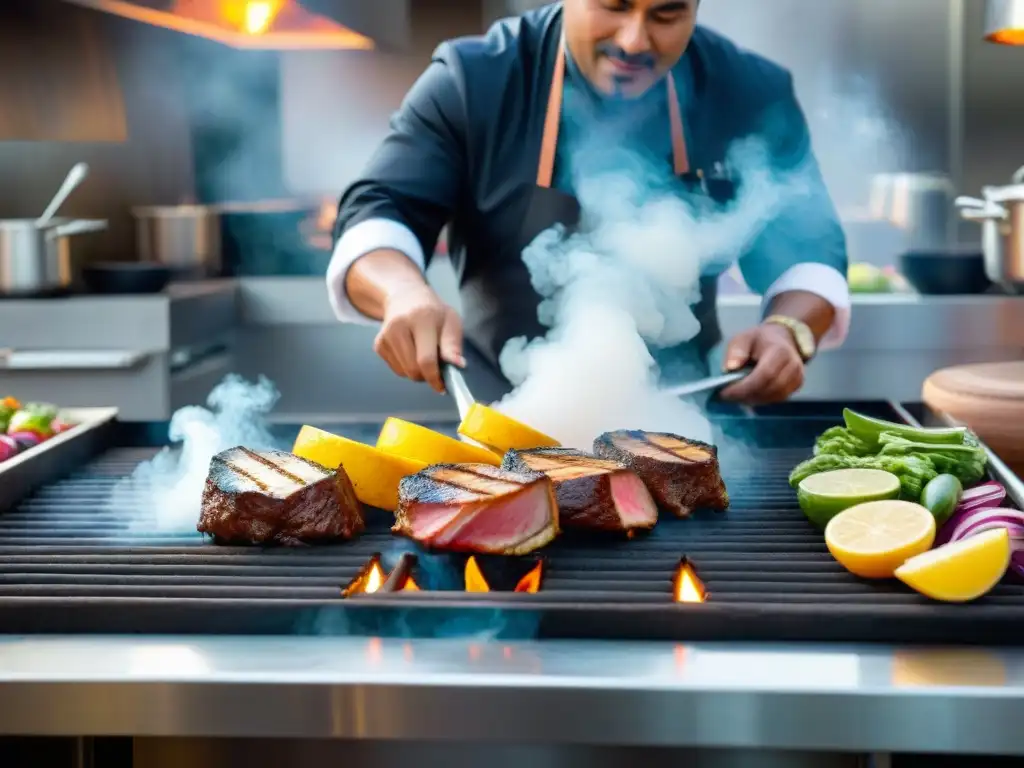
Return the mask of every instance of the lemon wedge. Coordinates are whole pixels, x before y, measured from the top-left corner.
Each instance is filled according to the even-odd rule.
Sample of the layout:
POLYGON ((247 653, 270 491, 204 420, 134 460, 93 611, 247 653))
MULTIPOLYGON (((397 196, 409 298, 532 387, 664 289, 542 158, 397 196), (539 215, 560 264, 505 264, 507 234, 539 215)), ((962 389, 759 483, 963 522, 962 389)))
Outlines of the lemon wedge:
POLYGON ((368 445, 339 436, 307 425, 302 427, 292 449, 293 454, 332 469, 342 467, 351 481, 359 501, 364 504, 393 512, 398 507, 398 486, 401 478, 419 472, 428 465, 423 462, 389 454, 368 445))
POLYGON ((501 456, 511 449, 521 450, 546 447, 560 447, 558 441, 488 406, 475 402, 470 408, 458 429, 458 433, 486 446, 501 456))
POLYGON ((419 425, 390 416, 382 427, 375 447, 386 453, 430 464, 482 463, 499 467, 502 457, 487 449, 469 444, 419 425))
POLYGON ((909 559, 895 571, 895 576, 914 590, 932 599, 945 602, 968 602, 987 594, 1003 578, 1010 564, 1012 551, 1009 533, 1004 527, 983 532, 958 541, 947 544, 909 559))

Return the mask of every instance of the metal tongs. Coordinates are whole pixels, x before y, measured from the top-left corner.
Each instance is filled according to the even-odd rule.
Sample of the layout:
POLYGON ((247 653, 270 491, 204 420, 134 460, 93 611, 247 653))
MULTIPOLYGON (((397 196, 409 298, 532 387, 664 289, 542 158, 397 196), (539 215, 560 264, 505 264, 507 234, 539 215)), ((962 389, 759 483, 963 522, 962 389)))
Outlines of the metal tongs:
POLYGON ((716 391, 744 378, 754 369, 751 365, 725 374, 704 378, 697 381, 665 388, 659 391, 663 394, 675 397, 687 397, 710 391, 716 391))
POLYGON ((442 374, 447 392, 455 401, 459 413, 460 421, 465 418, 469 410, 476 402, 461 372, 456 366, 445 363, 442 367, 442 374))

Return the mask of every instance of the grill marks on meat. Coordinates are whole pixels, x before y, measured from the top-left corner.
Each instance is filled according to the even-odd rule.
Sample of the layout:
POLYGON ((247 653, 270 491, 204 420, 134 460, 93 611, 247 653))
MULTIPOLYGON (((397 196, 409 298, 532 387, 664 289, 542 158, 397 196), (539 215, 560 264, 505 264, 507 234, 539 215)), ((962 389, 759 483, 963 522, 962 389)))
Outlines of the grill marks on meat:
POLYGON ((399 503, 394 530, 435 549, 486 554, 523 555, 548 544, 558 533, 558 510, 551 480, 540 472, 514 472, 483 464, 459 464, 455 465, 435 465, 402 479, 399 485, 399 503))
POLYGON ((573 449, 563 448, 540 448, 527 450, 510 450, 505 455, 502 468, 510 471, 523 472, 542 472, 550 478, 554 485, 559 512, 559 520, 562 527, 599 531, 618 532, 652 528, 656 524, 658 513, 656 503, 638 475, 618 461, 599 458, 573 449))
POLYGON ((636 430, 622 430, 603 434, 594 441, 594 453, 600 457, 621 462, 639 475, 659 505, 680 517, 688 517, 695 508, 725 510, 729 503, 728 494, 720 473, 716 446, 666 433, 645 432, 636 430))
POLYGON ((362 505, 358 502, 350 480, 342 468, 333 470, 283 451, 254 451, 240 446, 221 452, 212 459, 203 494, 198 530, 213 537, 217 543, 246 544, 262 544, 277 543, 293 545, 309 542, 349 539, 363 531, 365 527, 362 505))

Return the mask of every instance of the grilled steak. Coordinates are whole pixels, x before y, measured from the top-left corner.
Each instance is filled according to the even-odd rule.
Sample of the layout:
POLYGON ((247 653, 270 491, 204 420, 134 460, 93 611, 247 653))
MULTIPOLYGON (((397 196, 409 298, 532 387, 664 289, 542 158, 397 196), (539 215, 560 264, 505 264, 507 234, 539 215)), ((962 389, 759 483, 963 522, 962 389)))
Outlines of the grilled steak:
POLYGON ((399 486, 399 502, 394 530, 433 548, 450 551, 512 555, 526 554, 549 543, 558 534, 558 511, 551 480, 544 474, 536 472, 512 472, 483 464, 457 464, 453 465, 435 465, 401 479, 399 486))
POLYGON ((688 517, 695 508, 723 510, 729 506, 728 494, 720 473, 716 447, 711 445, 670 434, 627 430, 604 433, 595 440, 593 452, 600 457, 621 462, 639 475, 659 505, 681 517, 688 517))
POLYGON ((253 451, 240 446, 221 452, 212 459, 203 494, 198 531, 211 535, 217 543, 256 544, 278 543, 292 545, 308 542, 352 538, 366 527, 362 507, 357 500, 351 482, 342 468, 330 470, 318 464, 282 451, 253 451))
POLYGON ((523 472, 544 472, 554 484, 559 511, 559 520, 561 527, 615 532, 651 528, 656 524, 658 512, 656 503, 638 475, 619 462, 600 458, 570 448, 539 448, 527 450, 509 450, 505 455, 502 468, 510 471, 523 472))

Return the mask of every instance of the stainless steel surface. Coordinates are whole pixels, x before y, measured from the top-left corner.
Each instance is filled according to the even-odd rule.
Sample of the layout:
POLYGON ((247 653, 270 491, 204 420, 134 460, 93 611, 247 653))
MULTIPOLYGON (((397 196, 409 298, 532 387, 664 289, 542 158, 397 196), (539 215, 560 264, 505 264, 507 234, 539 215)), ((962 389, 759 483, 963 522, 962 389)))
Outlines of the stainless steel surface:
POLYGON ((899 173, 895 174, 879 174, 872 179, 869 206, 871 213, 875 218, 887 221, 901 229, 906 234, 908 247, 912 249, 940 248, 948 245, 953 238, 953 221, 951 210, 955 195, 955 188, 951 179, 943 175, 899 173))
POLYGON ((25 350, 6 349, 0 351, 0 369, 27 371, 44 371, 128 370, 147 358, 148 354, 144 352, 125 350, 25 350))
POLYGON ((35 219, 0 219, 0 294, 13 295, 30 295, 61 291, 69 287, 72 280, 72 273, 68 238, 74 235, 106 228, 106 222, 99 220, 80 220, 50 219, 48 226, 40 227, 35 219))
POLYGON ((406 768, 412 764, 420 768, 520 768, 527 766, 534 768, 650 768, 889 768, 868 762, 866 756, 840 753, 745 749, 700 749, 680 747, 635 747, 522 744, 368 741, 331 740, 165 739, 135 739, 133 751, 134 768, 300 768, 319 768, 332 765, 343 765, 347 768, 406 768))
POLYGON ((86 163, 80 162, 73 166, 44 211, 36 221, 36 226, 42 228, 48 226, 56 213, 74 190, 84 181, 90 169, 86 163))
POLYGON ((109 433, 118 414, 117 408, 66 408, 62 411, 69 420, 79 426, 55 436, 35 447, 0 463, 0 512, 21 500, 33 490, 67 474, 69 468, 81 465, 109 443, 110 437, 109 433))
POLYGON ((485 639, 417 640, 346 637, 0 637, 0 733, 41 734, 363 739, 773 749, 1024 754, 1024 732, 1017 726, 1024 711, 1024 652, 1013 650, 583 642, 489 642, 485 639))
POLYGON ((182 405, 202 403, 218 381, 235 368, 234 354, 238 317, 236 297, 237 287, 233 281, 211 280, 171 284, 163 294, 140 296, 73 296, 56 301, 6 299, 0 302, 0 326, 3 330, 1 345, 34 353, 73 352, 78 360, 68 359, 62 369, 0 369, 0 392, 26 398, 88 406, 118 406, 122 421, 164 421, 182 405), (94 358, 96 350, 121 350, 145 357, 128 367, 79 367, 84 352, 94 358), (212 357, 202 351, 216 348, 220 352, 212 357))
POLYGON ((159 206, 134 208, 132 212, 135 219, 138 256, 141 260, 163 264, 183 273, 193 273, 199 276, 214 276, 220 273, 222 262, 221 220, 219 212, 211 206, 191 205, 159 206))
POLYGON ((965 220, 977 223, 981 229, 981 241, 986 275, 990 281, 1011 291, 1016 291, 1015 281, 1006 269, 1005 255, 1009 251, 1012 234, 1008 212, 1003 206, 978 199, 979 206, 961 206, 960 216, 965 220))
POLYGON ((708 377, 697 381, 667 388, 661 390, 663 394, 680 398, 717 390, 745 378, 752 370, 746 368, 739 371, 727 373, 717 376, 708 377))
POLYGON ((985 37, 988 41, 993 42, 1011 43, 1017 45, 1024 45, 1024 0, 986 0, 985 37))
POLYGON ((456 405, 460 420, 464 418, 471 407, 476 401, 461 372, 457 367, 446 363, 442 368, 445 385, 448 393, 453 399, 456 405))

